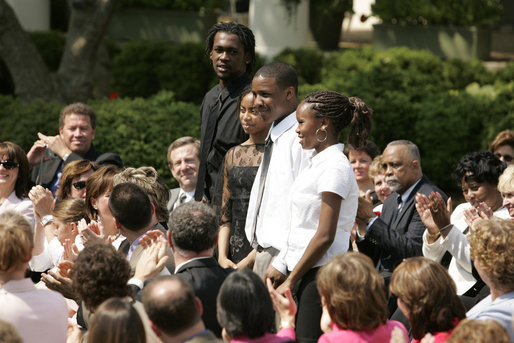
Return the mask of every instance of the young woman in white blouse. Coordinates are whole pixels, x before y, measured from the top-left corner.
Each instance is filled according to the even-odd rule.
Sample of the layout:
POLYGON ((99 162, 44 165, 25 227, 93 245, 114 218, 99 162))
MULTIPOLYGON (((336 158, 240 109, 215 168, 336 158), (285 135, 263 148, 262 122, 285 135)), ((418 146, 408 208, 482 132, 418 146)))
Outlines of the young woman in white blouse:
POLYGON ((322 332, 320 328, 321 304, 315 281, 318 268, 329 262, 331 258, 347 251, 349 246, 351 228, 354 222, 358 204, 358 189, 352 167, 343 152, 343 144, 338 143, 341 130, 351 124, 351 129, 348 141, 354 146, 359 147, 365 142, 371 130, 372 110, 358 98, 349 98, 334 91, 318 91, 307 96, 298 107, 296 113, 298 124, 297 132, 303 149, 313 150, 309 165, 299 174, 292 187, 290 195, 290 229, 286 246, 277 257, 270 268, 268 275, 277 275, 277 270, 287 277, 277 290, 282 294, 288 289, 295 290, 299 302, 296 331, 298 341, 316 341, 322 332))

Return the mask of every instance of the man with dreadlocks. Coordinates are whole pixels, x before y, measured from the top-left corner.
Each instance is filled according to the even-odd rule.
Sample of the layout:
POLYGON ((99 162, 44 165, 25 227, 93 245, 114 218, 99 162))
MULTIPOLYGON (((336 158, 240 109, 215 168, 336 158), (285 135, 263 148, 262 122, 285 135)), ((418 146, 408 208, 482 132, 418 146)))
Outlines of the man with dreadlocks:
POLYGON ((201 201, 204 197, 216 206, 221 206, 221 199, 223 176, 221 172, 221 167, 226 152, 232 147, 244 142, 248 138, 240 125, 239 116, 238 99, 243 89, 251 83, 250 73, 255 59, 255 39, 251 30, 246 26, 232 22, 222 22, 214 25, 208 33, 206 41, 206 52, 209 56, 218 79, 219 83, 206 94, 201 105, 201 132, 200 165, 198 173, 198 179, 195 192, 195 201, 201 201))

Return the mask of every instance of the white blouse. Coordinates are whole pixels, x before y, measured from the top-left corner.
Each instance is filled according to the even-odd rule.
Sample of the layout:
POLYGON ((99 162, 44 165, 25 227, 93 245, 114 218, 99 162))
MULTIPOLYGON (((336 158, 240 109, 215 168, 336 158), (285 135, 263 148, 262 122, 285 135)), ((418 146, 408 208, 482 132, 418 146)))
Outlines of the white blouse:
POLYGON ((350 232, 355 220, 358 204, 358 188, 352 168, 347 158, 343 152, 344 144, 335 144, 317 154, 313 153, 308 166, 298 176, 294 182, 290 192, 290 227, 286 248, 281 251, 273 265, 278 271, 285 272, 283 264, 287 265, 287 270, 292 271, 303 255, 309 243, 318 229, 323 192, 330 192, 341 196, 342 200, 337 227, 336 235, 333 243, 322 257, 313 267, 321 266, 328 263, 332 258, 349 250, 350 232))
MULTIPOLYGON (((427 239, 428 230, 425 230, 423 237, 423 243, 422 250, 424 256, 439 263, 447 251, 451 252, 452 258, 448 268, 448 272, 456 284, 457 290, 457 294, 461 295, 468 291, 477 281, 472 274, 472 265, 470 253, 470 248, 467 237, 464 233, 468 226, 464 218, 464 210, 472 208, 472 205, 466 202, 457 206, 451 215, 450 221, 453 227, 446 238, 439 237, 435 242, 429 244, 427 239)), ((494 216, 499 218, 506 219, 510 218, 507 208, 500 208, 494 212, 494 216)))
POLYGON ((21 199, 17 197, 15 191, 13 191, 6 200, 0 206, 0 214, 8 211, 13 210, 18 212, 26 217, 31 223, 34 228, 34 221, 33 206, 32 201, 28 198, 21 198, 21 199))

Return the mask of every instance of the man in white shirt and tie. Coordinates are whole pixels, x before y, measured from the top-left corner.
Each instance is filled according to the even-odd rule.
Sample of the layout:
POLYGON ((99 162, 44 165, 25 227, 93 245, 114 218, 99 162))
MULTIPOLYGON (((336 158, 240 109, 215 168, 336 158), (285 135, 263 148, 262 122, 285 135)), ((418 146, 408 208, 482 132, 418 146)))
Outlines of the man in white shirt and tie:
POLYGON ((197 182, 200 159, 200 141, 194 137, 187 136, 176 139, 169 147, 167 157, 170 170, 173 176, 179 184, 179 187, 170 190, 170 199, 168 203, 168 211, 170 212, 180 205, 193 200, 197 182))
POLYGON ((274 275, 267 272, 272 261, 285 246, 288 232, 288 223, 290 211, 288 198, 289 190, 298 174, 308 164, 308 154, 301 147, 298 136, 295 131, 298 124, 296 117, 298 79, 295 70, 289 65, 279 62, 273 62, 260 68, 256 73, 252 82, 252 92, 255 98, 254 105, 264 121, 272 124, 267 141, 271 140, 272 144, 268 152, 264 152, 263 160, 257 173, 251 192, 245 230, 247 238, 257 252, 253 269, 259 276, 271 278, 276 287, 285 279, 285 275, 277 271, 274 275))

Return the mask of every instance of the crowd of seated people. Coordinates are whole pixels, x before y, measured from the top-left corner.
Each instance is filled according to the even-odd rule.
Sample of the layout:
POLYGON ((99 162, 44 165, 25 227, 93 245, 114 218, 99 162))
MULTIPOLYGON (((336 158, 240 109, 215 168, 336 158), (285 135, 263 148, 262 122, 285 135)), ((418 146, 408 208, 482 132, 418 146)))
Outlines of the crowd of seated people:
POLYGON ((14 142, 0 142, 0 340, 8 342, 256 342, 514 342, 514 199, 513 130, 501 131, 486 151, 470 152, 455 162, 454 174, 465 201, 457 203, 431 182, 420 166, 422 155, 414 141, 393 140, 382 151, 369 139, 373 112, 361 99, 326 90, 311 93, 304 99, 297 99, 298 79, 292 66, 276 61, 259 68, 252 80, 246 72, 254 57, 247 46, 254 44, 252 32, 239 23, 216 24, 209 33, 208 45, 213 66, 220 81, 219 98, 206 95, 202 109, 202 143, 189 135, 175 140, 164 157, 180 187, 170 190, 153 166, 124 166, 116 153, 99 153, 92 143, 97 125, 95 111, 84 103, 66 106, 60 115, 58 136, 40 134, 28 154, 14 142), (237 131, 222 157, 219 145, 230 127, 237 131), (339 133, 347 128, 350 145, 339 143, 339 133), (212 115, 231 122, 210 122, 209 110, 212 115))

